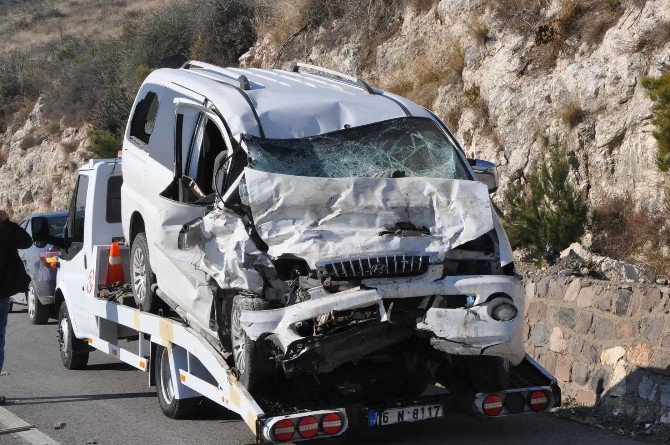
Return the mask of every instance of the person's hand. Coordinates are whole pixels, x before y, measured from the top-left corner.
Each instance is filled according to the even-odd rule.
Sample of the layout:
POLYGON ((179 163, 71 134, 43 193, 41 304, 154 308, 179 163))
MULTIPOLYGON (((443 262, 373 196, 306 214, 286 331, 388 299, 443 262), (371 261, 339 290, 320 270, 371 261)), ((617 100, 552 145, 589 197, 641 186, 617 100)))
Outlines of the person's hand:
POLYGON ((2 223, 9 219, 9 217, 7 213, 5 211, 1 210, 0 211, 0 223, 2 223))

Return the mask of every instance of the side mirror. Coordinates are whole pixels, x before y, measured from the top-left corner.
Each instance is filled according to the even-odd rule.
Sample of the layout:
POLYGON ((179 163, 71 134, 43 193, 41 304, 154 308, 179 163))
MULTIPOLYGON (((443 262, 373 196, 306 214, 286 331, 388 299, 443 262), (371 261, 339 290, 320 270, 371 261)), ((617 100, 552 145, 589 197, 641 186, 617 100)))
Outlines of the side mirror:
POLYGON ((476 180, 487 185, 489 193, 494 193, 498 188, 498 184, 495 164, 481 159, 467 159, 474 172, 476 180))
POLYGON ((49 224, 47 218, 43 217, 33 217, 30 222, 33 242, 38 243, 46 243, 49 239, 49 224))

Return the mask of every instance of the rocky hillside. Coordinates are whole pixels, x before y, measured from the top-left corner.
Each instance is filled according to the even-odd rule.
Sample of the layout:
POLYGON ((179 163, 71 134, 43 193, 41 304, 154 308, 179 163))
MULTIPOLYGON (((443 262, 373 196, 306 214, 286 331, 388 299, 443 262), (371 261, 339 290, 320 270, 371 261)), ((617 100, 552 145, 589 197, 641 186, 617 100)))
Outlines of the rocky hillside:
MULTIPOLYGON (((498 201, 509 182, 524 178, 537 155, 554 140, 565 145, 575 180, 590 204, 598 204, 613 195, 630 194, 637 205, 654 211, 664 202, 667 177, 656 165, 657 144, 652 135, 652 103, 640 80, 647 76, 657 76, 670 69, 670 0, 613 0, 591 1, 565 0, 476 0, 377 0, 354 2, 315 0, 281 0, 261 3, 255 20, 257 41, 239 61, 245 66, 280 67, 295 58, 361 76, 373 84, 403 94, 436 111, 454 129, 469 155, 497 162, 503 188, 496 196, 498 201)), ((10 126, 0 138, 0 206, 9 206, 20 215, 40 209, 63 208, 72 182, 72 172, 87 156, 85 127, 65 128, 65 123, 41 122, 39 102, 25 121, 21 120, 10 126)))
POLYGON ((668 177, 656 167, 656 141, 652 135, 652 103, 640 81, 646 76, 657 76, 670 69, 670 0, 579 2, 573 0, 531 1, 444 0, 437 2, 416 1, 397 7, 380 2, 365 2, 364 8, 323 24, 316 30, 299 32, 287 39, 272 34, 286 30, 270 31, 241 59, 248 66, 280 66, 294 58, 355 74, 416 100, 442 115, 456 132, 469 155, 496 162, 503 185, 523 177, 536 155, 554 139, 565 143, 576 180, 591 203, 597 203, 609 196, 628 193, 643 207, 658 209, 668 177))

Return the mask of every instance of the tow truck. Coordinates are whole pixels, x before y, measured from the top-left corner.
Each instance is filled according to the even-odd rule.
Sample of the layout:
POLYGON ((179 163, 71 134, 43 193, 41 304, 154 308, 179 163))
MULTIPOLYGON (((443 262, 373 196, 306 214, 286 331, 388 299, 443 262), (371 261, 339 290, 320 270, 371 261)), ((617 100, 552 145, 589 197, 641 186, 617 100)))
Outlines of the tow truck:
MULTIPOLYGON (((102 352, 148 374, 149 385, 156 388, 160 407, 166 416, 177 419, 187 416, 204 397, 239 415, 250 429, 257 443, 295 442, 319 438, 339 436, 357 428, 379 428, 389 424, 444 419, 453 414, 465 414, 493 418, 515 414, 544 412, 561 404, 561 393, 555 378, 527 354, 522 362, 511 370, 510 384, 503 390, 490 393, 478 393, 457 382, 449 388, 433 385, 417 397, 403 398, 396 395, 367 400, 363 398, 346 400, 336 397, 304 379, 275 386, 275 394, 252 394, 240 382, 231 356, 223 351, 217 339, 189 324, 179 313, 168 309, 155 314, 137 309, 128 282, 111 286, 105 282, 110 262, 111 243, 120 244, 120 255, 125 277, 130 277, 129 248, 124 244, 121 217, 122 160, 118 158, 90 161, 80 169, 68 216, 65 238, 57 241, 64 247, 59 261, 55 302, 59 310, 58 338, 63 365, 69 369, 85 368, 91 351, 102 352), (296 397, 294 391, 298 387, 300 391, 306 397, 296 397)), ((37 218, 31 223, 36 240, 48 241, 44 223, 37 218)))

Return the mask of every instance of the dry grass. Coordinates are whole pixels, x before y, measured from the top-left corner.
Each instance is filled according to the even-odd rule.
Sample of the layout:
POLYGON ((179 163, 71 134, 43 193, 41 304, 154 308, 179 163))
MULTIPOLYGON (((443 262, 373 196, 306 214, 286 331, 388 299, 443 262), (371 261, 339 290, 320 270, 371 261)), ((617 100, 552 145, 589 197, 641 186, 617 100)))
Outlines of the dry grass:
POLYGON ((110 36, 118 34, 124 21, 131 17, 147 13, 172 0, 161 0, 127 1, 121 0, 104 1, 96 0, 59 0, 52 2, 42 2, 28 1, 7 9, 5 14, 0 21, 0 35, 3 41, 3 45, 0 52, 7 52, 51 44, 60 41, 65 35, 74 35, 79 36, 94 35, 99 37, 110 36))
POLYGON ((40 144, 42 141, 35 133, 31 132, 28 132, 22 139, 19 145, 19 146, 22 150, 26 150, 30 148, 34 147, 40 144))
POLYGON ((420 10, 429 10, 439 3, 440 0, 403 0, 404 3, 412 5, 415 9, 420 10))
POLYGON ((512 29, 518 32, 522 35, 526 35, 532 32, 543 17, 543 11, 545 4, 545 0, 489 0, 488 5, 493 11, 495 17, 508 28, 512 29))
POLYGON ((462 46, 455 39, 451 39, 439 49, 433 46, 424 49, 416 58, 407 58, 408 64, 399 70, 395 76, 391 76, 383 83, 382 87, 396 94, 406 97, 427 108, 431 108, 438 95, 439 87, 448 84, 456 84, 462 82, 462 73, 465 66, 465 58, 462 46))
POLYGON ((485 44, 489 39, 490 31, 490 27, 483 21, 479 18, 475 18, 475 19, 465 22, 466 26, 475 40, 476 40, 479 45, 485 44))
POLYGON ((440 116, 446 124, 450 130, 454 133, 458 132, 460 119, 462 115, 462 110, 460 106, 454 106, 450 107, 444 115, 440 116))
POLYGON ((463 101, 465 106, 469 107, 473 107, 479 101, 480 97, 480 88, 478 84, 473 83, 471 86, 463 90, 463 101))
POLYGON ((666 204, 659 211, 647 212, 636 208, 633 199, 629 196, 612 197, 599 205, 593 210, 591 228, 594 237, 592 249, 597 253, 648 267, 657 274, 664 277, 670 276, 670 204, 667 199, 670 195, 670 190, 666 190, 666 204))
POLYGON ((7 161, 8 157, 8 153, 4 150, 0 150, 0 167, 2 167, 7 161))
POLYGON ((556 108, 556 113, 563 123, 571 129, 578 125, 585 117, 586 113, 581 107, 576 97, 572 96, 568 96, 563 100, 557 103, 556 108))
POLYGON ((282 45, 289 40, 290 37, 301 29, 305 25, 304 14, 310 0, 277 0, 263 5, 258 10, 255 21, 257 31, 259 38, 268 38, 270 42, 276 45, 282 45))
POLYGON ((72 141, 66 141, 64 140, 59 143, 60 145, 67 154, 72 153, 77 150, 80 141, 70 140, 72 141))

